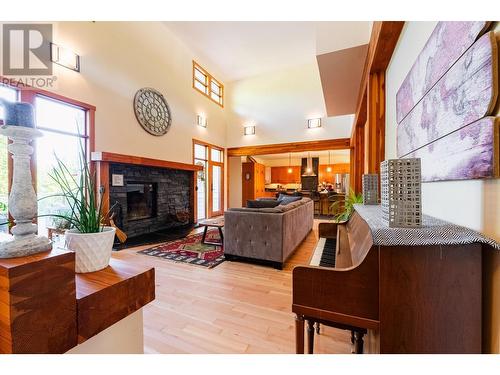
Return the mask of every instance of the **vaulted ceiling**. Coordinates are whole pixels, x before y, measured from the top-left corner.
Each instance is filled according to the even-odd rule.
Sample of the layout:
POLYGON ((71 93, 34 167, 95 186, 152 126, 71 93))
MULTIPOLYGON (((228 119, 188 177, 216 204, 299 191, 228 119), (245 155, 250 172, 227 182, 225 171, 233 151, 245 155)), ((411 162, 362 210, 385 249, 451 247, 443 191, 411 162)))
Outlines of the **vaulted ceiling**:
POLYGON ((343 50, 368 43, 371 30, 372 22, 333 22, 164 22, 166 26, 198 55, 202 57, 208 66, 206 68, 222 75, 221 79, 228 81, 238 80, 268 72, 308 63, 314 62, 317 55, 321 55, 335 51, 343 50))

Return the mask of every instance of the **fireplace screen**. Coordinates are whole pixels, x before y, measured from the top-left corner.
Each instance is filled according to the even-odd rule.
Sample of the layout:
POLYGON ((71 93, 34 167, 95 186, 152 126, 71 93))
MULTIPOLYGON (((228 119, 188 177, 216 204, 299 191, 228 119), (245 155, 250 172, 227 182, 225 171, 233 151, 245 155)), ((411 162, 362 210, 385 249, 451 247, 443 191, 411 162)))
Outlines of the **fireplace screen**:
POLYGON ((128 221, 144 219, 154 217, 156 214, 156 184, 148 183, 131 182, 127 184, 127 215, 128 221))

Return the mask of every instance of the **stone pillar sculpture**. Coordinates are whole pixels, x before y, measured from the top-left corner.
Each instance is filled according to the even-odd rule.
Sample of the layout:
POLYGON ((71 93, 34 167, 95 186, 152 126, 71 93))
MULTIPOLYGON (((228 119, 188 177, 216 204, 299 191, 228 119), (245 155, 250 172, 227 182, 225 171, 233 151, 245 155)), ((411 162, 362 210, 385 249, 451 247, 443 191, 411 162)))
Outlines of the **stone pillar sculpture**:
MULTIPOLYGON (((16 225, 11 230, 13 236, 9 236, 0 242, 0 258, 11 258, 25 256, 49 250, 51 249, 51 242, 45 237, 37 236, 37 225, 33 223, 33 219, 37 214, 37 198, 33 186, 30 165, 30 158, 34 148, 29 145, 33 139, 42 136, 41 132, 33 127, 28 123, 22 122, 24 126, 13 125, 11 122, 7 121, 7 125, 0 127, 0 134, 8 137, 13 142, 8 145, 8 151, 12 154, 13 164, 13 174, 12 185, 8 200, 9 211, 14 219, 16 225)), ((26 103, 16 103, 25 105, 26 103)))

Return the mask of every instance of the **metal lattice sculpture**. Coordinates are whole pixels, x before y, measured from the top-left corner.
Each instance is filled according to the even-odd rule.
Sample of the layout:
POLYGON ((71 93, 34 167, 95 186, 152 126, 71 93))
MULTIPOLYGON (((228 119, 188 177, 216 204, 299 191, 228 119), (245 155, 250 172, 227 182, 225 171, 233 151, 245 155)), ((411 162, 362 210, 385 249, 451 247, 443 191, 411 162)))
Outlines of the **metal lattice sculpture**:
POLYGON ((362 185, 363 205, 378 205, 378 174, 363 174, 362 179, 362 185))
POLYGON ((149 133, 156 136, 160 136, 165 134, 169 131, 171 124, 171 114, 170 109, 166 100, 162 94, 156 90, 151 88, 143 88, 138 90, 134 98, 134 109, 136 117, 141 126, 149 133))
POLYGON ((421 163, 419 158, 410 158, 408 159, 393 159, 387 160, 381 163, 381 198, 383 219, 388 223, 389 227, 420 227, 422 222, 421 193, 421 163))

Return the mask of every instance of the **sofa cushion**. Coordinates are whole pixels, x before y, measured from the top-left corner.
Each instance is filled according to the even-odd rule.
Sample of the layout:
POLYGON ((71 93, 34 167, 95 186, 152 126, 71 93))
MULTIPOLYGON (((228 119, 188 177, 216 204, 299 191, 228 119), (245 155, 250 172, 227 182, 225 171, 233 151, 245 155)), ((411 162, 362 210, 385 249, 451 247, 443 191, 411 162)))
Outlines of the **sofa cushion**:
POLYGON ((293 202, 294 202, 298 201, 302 199, 302 197, 294 196, 283 196, 281 200, 279 200, 279 205, 287 205, 293 202))
POLYGON ((247 208, 273 208, 279 205, 280 203, 279 201, 275 200, 248 200, 247 203, 247 208))

